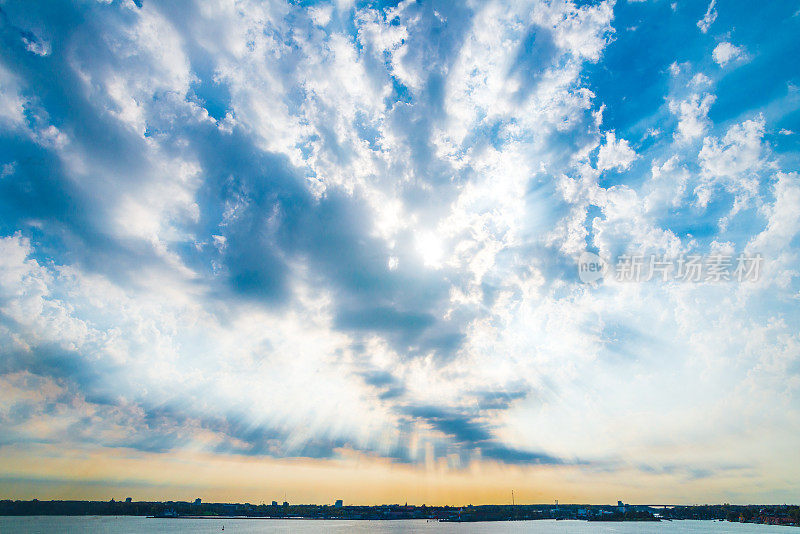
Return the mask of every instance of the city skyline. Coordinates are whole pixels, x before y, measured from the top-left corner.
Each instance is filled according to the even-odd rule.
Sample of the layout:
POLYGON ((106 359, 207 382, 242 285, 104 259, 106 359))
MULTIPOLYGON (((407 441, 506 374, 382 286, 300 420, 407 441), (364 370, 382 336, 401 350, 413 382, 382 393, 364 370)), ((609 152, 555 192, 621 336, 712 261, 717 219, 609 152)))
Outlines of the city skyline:
POLYGON ((800 5, 789 2, 626 0, 492 2, 366 1, 297 2, 112 0, 32 3, 7 0, 0 5, 0 499, 109 499, 267 502, 285 493, 289 502, 479 504, 516 503, 797 503, 800 499, 800 144, 800 5))

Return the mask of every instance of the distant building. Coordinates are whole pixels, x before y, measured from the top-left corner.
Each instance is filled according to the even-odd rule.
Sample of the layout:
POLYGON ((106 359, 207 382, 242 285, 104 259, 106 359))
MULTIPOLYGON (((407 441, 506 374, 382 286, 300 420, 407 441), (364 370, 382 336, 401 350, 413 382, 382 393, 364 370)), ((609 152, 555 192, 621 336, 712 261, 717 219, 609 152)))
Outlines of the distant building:
POLYGON ((334 506, 338 508, 344 507, 343 506, 343 500, 341 499, 337 500, 336 499, 334 506))
POLYGON ((194 504, 199 506, 200 504, 201 506, 201 498, 196 498, 194 502, 194 504))

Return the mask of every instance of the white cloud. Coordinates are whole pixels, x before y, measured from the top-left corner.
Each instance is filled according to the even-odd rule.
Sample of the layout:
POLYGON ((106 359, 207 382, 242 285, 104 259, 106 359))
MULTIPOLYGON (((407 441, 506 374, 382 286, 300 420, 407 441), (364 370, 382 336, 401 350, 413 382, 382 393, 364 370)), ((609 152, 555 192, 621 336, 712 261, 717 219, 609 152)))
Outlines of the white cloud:
POLYGON ((710 27, 716 20, 718 15, 715 6, 716 0, 712 0, 709 4, 706 12, 703 18, 697 22, 697 25, 700 29, 702 33, 707 33, 710 27))
POLYGON ((622 170, 627 170, 633 161, 637 158, 637 154, 630 146, 627 140, 623 139, 617 140, 614 132, 606 132, 605 143, 599 148, 597 163, 597 170, 601 171, 613 169, 622 170))
POLYGON ((534 20, 545 27, 554 27, 556 43, 568 50, 575 55, 596 62, 609 40, 613 29, 609 26, 613 16, 613 2, 604 1, 594 5, 590 5, 579 8, 570 3, 561 5, 557 4, 536 4, 534 8, 534 20))
POLYGON ((669 100, 669 111, 679 118, 677 130, 673 135, 675 139, 680 142, 687 142, 697 138, 703 135, 710 123, 707 117, 709 111, 716 98, 713 94, 704 93, 701 98, 697 93, 692 95, 686 100, 681 101, 669 100))
POLYGON ((661 164, 654 160, 651 170, 651 178, 645 188, 647 195, 644 201, 645 211, 650 212, 662 212, 680 206, 685 195, 687 185, 690 179, 690 173, 685 166, 681 165, 680 158, 676 155, 661 164))
POLYGON ((723 67, 727 64, 731 62, 744 57, 744 53, 743 48, 735 46, 729 42, 720 42, 714 49, 712 54, 714 61, 723 67))
POLYGON ((19 82, 18 78, 14 75, 0 63, 0 121, 4 122, 8 127, 14 127, 23 125, 25 120, 24 113, 25 99, 21 96, 19 82))
POLYGON ((796 173, 785 173, 781 172, 776 175, 772 191, 775 201, 763 208, 767 218, 767 226, 746 245, 750 254, 761 254, 764 258, 762 281, 764 285, 775 284, 782 287, 788 287, 792 279, 800 276, 799 259, 796 250, 791 247, 792 240, 800 233, 800 176, 796 173))
POLYGON ((702 73, 698 73, 691 79, 690 83, 695 86, 699 87, 700 86, 706 86, 712 83, 709 77, 702 73))
POLYGON ((706 137, 698 157, 702 172, 702 181, 696 190, 699 205, 705 206, 710 199, 715 185, 721 185, 737 196, 733 213, 745 206, 747 202, 758 195, 759 180, 758 173, 764 170, 767 164, 763 156, 762 140, 765 130, 765 122, 762 116, 753 120, 748 120, 732 126, 721 140, 714 137, 706 137))
POLYGON ((334 8, 334 6, 329 4, 330 5, 325 5, 313 7, 309 10, 312 19, 316 25, 321 26, 326 26, 331 20, 334 8))
POLYGON ((11 176, 15 173, 17 163, 15 162, 7 163, 3 164, 0 168, 0 179, 5 178, 11 176))

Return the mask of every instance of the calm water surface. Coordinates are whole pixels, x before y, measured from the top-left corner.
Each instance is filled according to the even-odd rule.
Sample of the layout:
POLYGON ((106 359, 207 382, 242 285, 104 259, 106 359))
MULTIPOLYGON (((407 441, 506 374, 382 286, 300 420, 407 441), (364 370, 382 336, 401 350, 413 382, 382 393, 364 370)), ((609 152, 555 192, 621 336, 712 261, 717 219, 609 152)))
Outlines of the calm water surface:
POLYGON ((800 528, 788 527, 702 521, 679 521, 655 523, 589 523, 581 521, 534 521, 467 523, 463 524, 428 522, 423 520, 382 521, 269 520, 255 519, 150 519, 139 517, 104 517, 94 516, 78 517, 0 517, 0 533, 105 533, 116 534, 139 533, 214 533, 221 532, 242 534, 257 533, 364 533, 368 532, 387 533, 472 533, 611 534, 691 534, 699 533, 726 534, 745 534, 800 533, 800 528))

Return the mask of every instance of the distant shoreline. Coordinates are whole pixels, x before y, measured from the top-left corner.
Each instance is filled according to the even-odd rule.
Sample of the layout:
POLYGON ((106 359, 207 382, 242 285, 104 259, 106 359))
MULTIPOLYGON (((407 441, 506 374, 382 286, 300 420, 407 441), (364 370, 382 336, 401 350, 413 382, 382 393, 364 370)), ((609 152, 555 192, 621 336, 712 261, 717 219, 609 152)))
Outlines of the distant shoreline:
POLYGON ((163 519, 231 519, 373 520, 373 521, 418 519, 445 522, 482 522, 540 520, 579 520, 591 522, 651 522, 681 520, 706 520, 793 526, 800 526, 800 508, 796 505, 701 505, 693 506, 671 505, 638 505, 619 502, 615 505, 555 504, 436 506, 399 504, 370 506, 344 505, 340 500, 334 505, 281 504, 219 503, 204 503, 199 499, 193 501, 126 501, 20 501, 0 500, 0 516, 133 516, 163 519))

